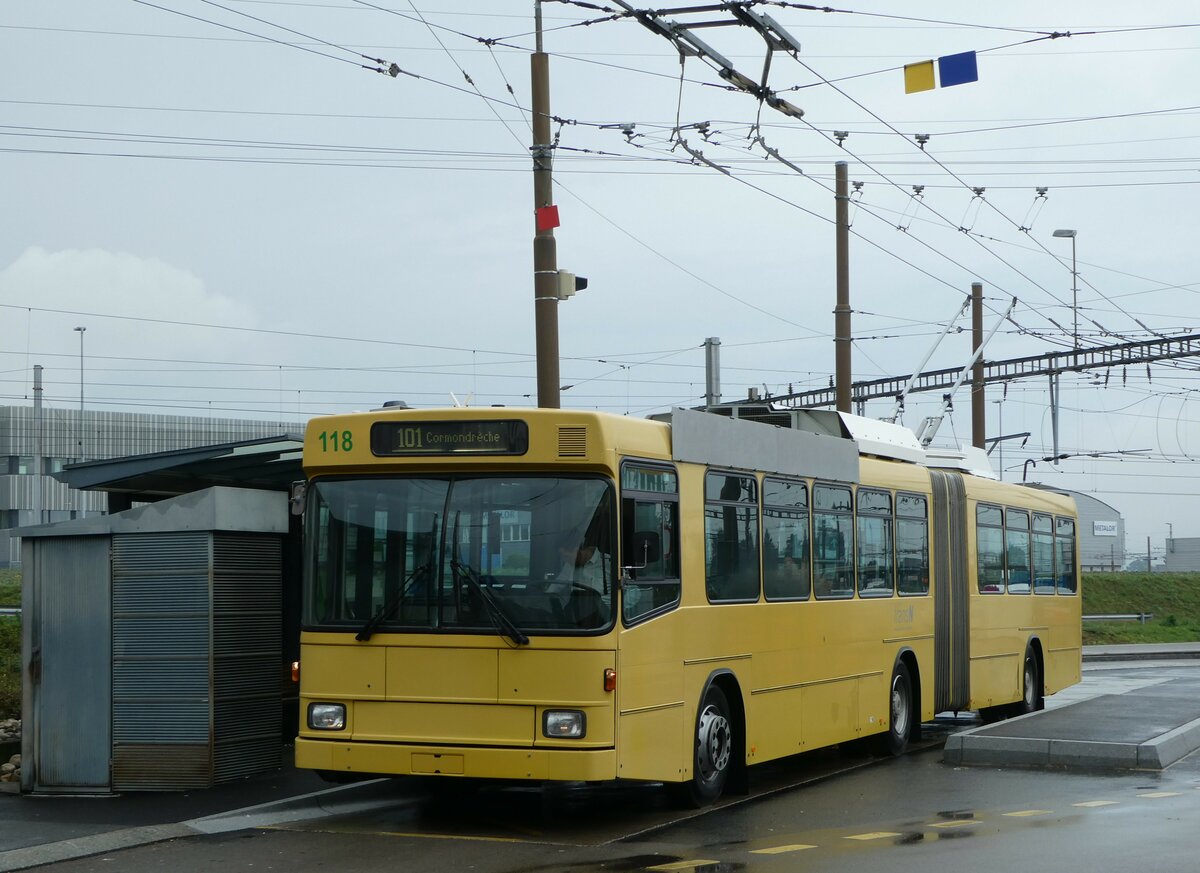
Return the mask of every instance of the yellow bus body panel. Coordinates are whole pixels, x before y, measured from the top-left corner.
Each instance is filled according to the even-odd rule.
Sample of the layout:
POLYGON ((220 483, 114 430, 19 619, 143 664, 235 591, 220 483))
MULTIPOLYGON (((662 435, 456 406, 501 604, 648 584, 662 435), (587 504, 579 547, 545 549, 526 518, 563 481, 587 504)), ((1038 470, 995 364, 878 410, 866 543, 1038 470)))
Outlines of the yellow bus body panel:
POLYGON ((493 779, 578 781, 602 781, 616 778, 616 752, 611 750, 481 748, 466 746, 410 745, 321 740, 314 740, 301 736, 295 743, 296 767, 335 772, 405 775, 446 775, 493 779))
MULTIPOLYGON (((1052 693, 1081 681, 1082 641, 1082 590, 1073 595, 1026 593, 982 593, 974 585, 970 592, 970 707, 974 709, 1011 703, 1022 698, 1024 654, 1032 642, 1042 651, 1044 693, 1052 693)), ((1076 519, 1074 501, 1062 495, 1034 488, 1021 488, 1021 502, 1014 503, 1013 489, 988 480, 967 478, 968 562, 974 577, 978 559, 975 517, 979 503, 1008 506, 1076 519)), ((1077 531, 1075 563, 1078 583, 1078 535, 1077 531)))
MULTIPOLYGON (((369 643, 355 643, 351 634, 305 632, 302 636, 302 713, 310 702, 341 702, 347 706, 347 728, 335 733, 302 728, 296 746, 297 766, 336 771, 527 779, 596 780, 617 778, 682 782, 692 775, 698 707, 705 689, 714 678, 734 688, 731 707, 744 713, 746 763, 761 762, 889 730, 891 673, 900 656, 912 659, 920 689, 921 721, 934 717, 936 580, 945 574, 933 545, 935 522, 930 472, 924 466, 862 457, 859 486, 922 494, 929 501, 930 587, 928 595, 711 605, 705 590, 704 465, 672 461, 670 426, 664 424, 587 412, 474 408, 335 416, 311 422, 305 437, 305 469, 310 476, 520 471, 603 474, 617 480, 623 458, 670 463, 678 473, 682 592, 679 607, 631 627, 619 626, 601 637, 538 637, 519 649, 492 635, 376 634, 369 643), (413 419, 521 419, 529 423, 529 451, 518 457, 374 457, 369 448, 372 422, 406 417, 413 419), (579 709, 587 716, 587 736, 581 741, 543 738, 542 719, 548 708, 579 709), (616 669, 616 693, 602 691, 604 670, 616 669)), ((1047 694, 1080 681, 1082 595, 981 595, 976 586, 975 508, 980 501, 1076 518, 1073 501, 1059 495, 965 475, 969 628, 954 628, 955 643, 967 632, 971 708, 1020 700, 1023 654, 1031 644, 1041 649, 1047 694)))
POLYGON ((493 778, 615 779, 615 694, 604 690, 605 669, 616 667, 614 650, 547 648, 554 645, 612 646, 608 637, 581 638, 569 641, 539 638, 535 648, 509 649, 498 636, 451 637, 434 646, 432 635, 378 635, 368 643, 355 643, 349 635, 306 633, 302 647, 301 712, 306 713, 310 703, 342 703, 346 708, 346 727, 339 731, 312 730, 302 723, 297 749, 297 766, 376 773, 451 773, 493 778), (549 709, 582 710, 586 720, 586 736, 580 739, 547 738, 543 734, 543 717, 549 709), (335 765, 300 762, 335 760, 335 765), (397 746, 414 756, 396 755, 397 746), (456 756, 434 760, 430 755, 456 756))

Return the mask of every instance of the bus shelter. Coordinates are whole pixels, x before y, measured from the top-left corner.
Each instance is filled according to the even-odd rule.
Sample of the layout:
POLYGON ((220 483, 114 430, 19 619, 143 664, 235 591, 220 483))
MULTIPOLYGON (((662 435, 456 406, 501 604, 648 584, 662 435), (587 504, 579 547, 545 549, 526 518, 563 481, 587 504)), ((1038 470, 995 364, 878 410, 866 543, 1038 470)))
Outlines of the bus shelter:
POLYGON ((200 788, 278 768, 280 759, 283 568, 289 521, 286 493, 220 485, 110 515, 20 530, 23 554, 23 703, 22 791, 44 793, 93 793, 200 788))

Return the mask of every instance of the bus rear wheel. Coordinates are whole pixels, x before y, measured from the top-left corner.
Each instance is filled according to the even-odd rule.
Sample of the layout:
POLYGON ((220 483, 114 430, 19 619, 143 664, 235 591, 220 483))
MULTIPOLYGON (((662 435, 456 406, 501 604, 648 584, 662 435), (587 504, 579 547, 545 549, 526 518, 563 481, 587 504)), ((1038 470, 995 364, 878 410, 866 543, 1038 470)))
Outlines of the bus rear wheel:
POLYGON ((723 691, 715 685, 711 685, 706 691, 699 710, 696 723, 696 735, 691 779, 678 787, 678 797, 684 805, 699 808, 715 802, 723 792, 731 771, 735 741, 734 730, 727 699, 723 691))
POLYGON ((898 662, 894 669, 889 688, 889 728, 883 739, 881 751, 892 756, 902 755, 906 750, 912 733, 914 714, 914 702, 911 677, 907 666, 902 662, 898 662))
POLYGON ((1028 714, 1044 708, 1044 698, 1042 691, 1041 675, 1036 655, 1032 649, 1026 649, 1023 665, 1022 696, 1021 700, 1014 704, 1011 711, 1013 716, 1028 714))

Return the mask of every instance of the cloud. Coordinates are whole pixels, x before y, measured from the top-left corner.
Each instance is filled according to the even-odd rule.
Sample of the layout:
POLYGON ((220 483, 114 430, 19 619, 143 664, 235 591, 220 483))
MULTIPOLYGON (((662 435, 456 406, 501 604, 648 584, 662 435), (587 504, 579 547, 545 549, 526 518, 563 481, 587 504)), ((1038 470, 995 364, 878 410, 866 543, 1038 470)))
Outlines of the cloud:
POLYGON ((201 324, 256 328, 260 321, 254 308, 207 289, 201 277, 161 260, 96 248, 52 251, 32 246, 0 272, 0 301, 7 330, 0 344, 0 370, 5 371, 3 395, 11 399, 27 399, 33 365, 42 364, 48 404, 73 403, 80 389, 80 370, 84 368, 88 402, 100 409, 141 409, 158 404, 167 412, 186 413, 188 407, 220 409, 220 414, 265 411, 278 404, 279 375, 272 363, 280 356, 263 345, 281 345, 249 332, 209 329, 201 324), (220 384, 238 386, 238 393, 211 390, 220 384), (236 366, 229 362, 256 362, 262 366, 236 366), (83 337, 73 329, 87 327, 83 337), (257 385, 270 374, 269 384, 257 385))
POLYGON ((156 258, 143 258, 125 252, 111 252, 100 249, 49 251, 40 247, 30 247, 0 273, 0 295, 9 300, 35 301, 38 308, 103 313, 107 316, 150 318, 189 322, 251 326, 256 320, 252 309, 207 290, 199 277, 156 258))

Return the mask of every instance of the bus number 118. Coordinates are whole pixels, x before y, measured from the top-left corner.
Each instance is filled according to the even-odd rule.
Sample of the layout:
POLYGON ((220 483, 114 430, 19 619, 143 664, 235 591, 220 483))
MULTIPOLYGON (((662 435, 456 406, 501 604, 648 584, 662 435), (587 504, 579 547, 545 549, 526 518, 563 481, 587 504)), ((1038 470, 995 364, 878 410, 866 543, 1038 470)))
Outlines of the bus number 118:
POLYGON ((347 452, 351 451, 353 447, 352 433, 349 429, 342 431, 329 431, 320 433, 318 438, 320 441, 323 452, 347 452))

